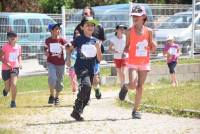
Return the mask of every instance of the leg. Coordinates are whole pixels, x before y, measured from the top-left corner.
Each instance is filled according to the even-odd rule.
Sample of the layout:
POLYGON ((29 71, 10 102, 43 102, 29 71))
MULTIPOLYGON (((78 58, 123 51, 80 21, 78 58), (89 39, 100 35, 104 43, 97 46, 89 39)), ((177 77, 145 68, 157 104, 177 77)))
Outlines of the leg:
POLYGON ((10 86, 12 95, 12 99, 10 100, 15 101, 17 92, 16 86, 17 82, 18 76, 14 75, 11 74, 11 79, 10 86))
POLYGON ((133 118, 139 118, 140 120, 141 116, 138 112, 137 112, 141 101, 143 90, 143 86, 147 76, 148 71, 144 70, 140 70, 142 71, 138 71, 138 81, 137 85, 136 90, 135 102, 133 112, 132 114, 133 118))
POLYGON ((3 96, 7 96, 7 95, 10 90, 10 76, 11 78, 10 74, 10 70, 2 70, 2 78, 4 81, 4 87, 3 92, 3 96))
POLYGON ((128 84, 124 84, 121 88, 119 95, 119 99, 122 100, 124 100, 128 91, 129 87, 131 89, 134 89, 136 85, 136 80, 137 76, 136 78, 134 71, 135 73, 134 69, 130 68, 129 69, 129 83, 128 84))
POLYGON ((78 80, 79 79, 81 83, 80 82, 79 88, 80 88, 78 93, 77 96, 77 100, 76 98, 75 103, 73 111, 71 115, 75 120, 80 121, 84 119, 79 115, 83 112, 84 107, 87 105, 87 104, 89 100, 92 86, 90 76, 86 74, 87 75, 82 76, 78 76, 78 80))
POLYGON ((51 104, 53 104, 54 100, 54 91, 56 84, 57 77, 56 73, 56 69, 55 65, 54 65, 50 63, 48 63, 48 82, 50 93, 49 99, 48 103, 51 104))
POLYGON ((59 103, 59 95, 62 90, 63 90, 64 86, 63 82, 64 74, 64 65, 59 65, 61 66, 56 66, 56 73, 57 77, 55 89, 56 89, 55 101, 55 105, 58 105, 59 103))
POLYGON ((100 86, 100 65, 101 64, 97 63, 95 65, 95 70, 94 74, 95 74, 93 78, 93 85, 95 92, 95 97, 98 99, 102 98, 101 97, 100 86))

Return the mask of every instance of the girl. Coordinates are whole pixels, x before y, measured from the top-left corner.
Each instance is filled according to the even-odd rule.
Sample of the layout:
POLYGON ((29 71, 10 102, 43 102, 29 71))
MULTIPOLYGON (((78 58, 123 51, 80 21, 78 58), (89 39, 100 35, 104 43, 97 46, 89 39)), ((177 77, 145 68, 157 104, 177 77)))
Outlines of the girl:
POLYGON ((129 88, 134 89, 136 89, 136 93, 134 107, 132 113, 132 118, 141 119, 141 115, 139 111, 139 107, 141 100, 143 90, 143 86, 147 76, 147 74, 150 69, 150 50, 155 53, 156 48, 156 44, 153 40, 153 37, 152 30, 148 28, 144 25, 147 19, 147 16, 145 10, 143 6, 134 6, 132 10, 131 15, 134 23, 132 27, 128 29, 126 37, 126 47, 125 45, 124 53, 128 52, 129 56, 128 58, 129 76, 129 83, 123 85, 119 94, 119 96, 120 100, 124 100, 129 88), (137 74, 137 76, 134 75, 137 74))
POLYGON ((122 87, 125 82, 125 69, 127 58, 128 57, 122 58, 122 54, 126 43, 126 37, 124 33, 127 28, 126 26, 122 25, 117 25, 116 28, 115 36, 113 36, 110 40, 109 51, 113 53, 114 53, 114 61, 117 72, 117 74, 119 78, 120 82, 120 86, 122 87))
POLYGON ((3 96, 7 96, 8 93, 11 89, 11 97, 12 95, 10 106, 11 108, 15 108, 16 107, 16 103, 15 101, 17 93, 17 89, 16 86, 19 73, 19 68, 22 68, 21 48, 22 47, 17 44, 16 45, 17 39, 17 34, 14 32, 12 31, 7 33, 8 43, 4 44, 2 48, 3 53, 2 60, 2 78, 4 81, 5 88, 4 88, 3 92, 3 96))
POLYGON ((163 55, 167 57, 167 62, 171 78, 172 85, 174 86, 178 86, 178 83, 176 78, 175 69, 179 55, 179 45, 174 43, 174 37, 171 35, 170 34, 167 38, 163 53, 163 55))

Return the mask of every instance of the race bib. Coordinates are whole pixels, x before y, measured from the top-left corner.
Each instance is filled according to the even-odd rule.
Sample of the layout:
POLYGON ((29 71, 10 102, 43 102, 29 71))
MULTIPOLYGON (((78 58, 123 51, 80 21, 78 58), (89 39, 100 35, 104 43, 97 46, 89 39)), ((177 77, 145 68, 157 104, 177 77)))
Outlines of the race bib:
POLYGON ((13 62, 16 61, 18 56, 17 53, 13 52, 14 53, 10 53, 9 56, 9 61, 13 62))
POLYGON ((50 43, 50 52, 53 53, 61 54, 62 50, 60 43, 50 43))
POLYGON ((138 42, 136 45, 136 56, 141 57, 146 57, 147 55, 147 50, 148 44, 147 40, 143 40, 142 42, 138 42))
POLYGON ((176 55, 177 53, 177 49, 175 48, 170 48, 168 51, 170 55, 176 55))
POLYGON ((96 56, 97 52, 97 50, 95 46, 96 45, 90 45, 86 44, 88 45, 84 44, 83 44, 81 48, 81 51, 84 56, 88 58, 92 58, 96 56))

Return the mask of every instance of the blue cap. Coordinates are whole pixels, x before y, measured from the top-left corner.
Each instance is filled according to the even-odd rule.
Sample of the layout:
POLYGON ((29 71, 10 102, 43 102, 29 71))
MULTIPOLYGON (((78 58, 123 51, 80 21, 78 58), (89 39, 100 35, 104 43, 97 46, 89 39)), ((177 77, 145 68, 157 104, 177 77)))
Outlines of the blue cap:
POLYGON ((48 27, 49 30, 53 30, 54 28, 58 26, 60 29, 61 27, 60 28, 61 23, 57 23, 55 24, 49 24, 48 27))

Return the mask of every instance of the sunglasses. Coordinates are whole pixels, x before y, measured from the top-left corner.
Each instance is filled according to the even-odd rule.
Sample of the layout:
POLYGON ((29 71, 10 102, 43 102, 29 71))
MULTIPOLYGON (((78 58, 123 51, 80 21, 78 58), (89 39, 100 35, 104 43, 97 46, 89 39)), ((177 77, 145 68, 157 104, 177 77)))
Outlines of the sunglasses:
POLYGON ((86 16, 89 16, 89 13, 87 12, 82 13, 86 16))
POLYGON ((132 9, 132 13, 142 13, 144 11, 138 6, 136 6, 136 7, 132 9))

